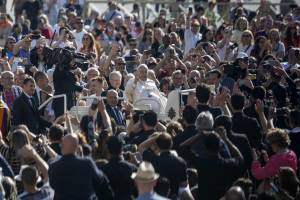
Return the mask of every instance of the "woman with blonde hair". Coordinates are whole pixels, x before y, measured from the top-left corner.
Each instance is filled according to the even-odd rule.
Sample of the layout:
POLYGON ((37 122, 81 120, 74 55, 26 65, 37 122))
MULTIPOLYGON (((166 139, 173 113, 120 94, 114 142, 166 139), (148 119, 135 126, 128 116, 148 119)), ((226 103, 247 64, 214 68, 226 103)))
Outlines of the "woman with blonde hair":
POLYGON ((284 43, 280 41, 280 34, 278 29, 274 28, 270 30, 268 37, 270 41, 272 49, 271 48, 271 53, 277 58, 278 58, 282 59, 285 55, 285 48, 284 43))
POLYGON ((250 58, 250 54, 253 48, 254 38, 252 32, 250 30, 246 30, 242 32, 241 39, 241 43, 239 43, 239 45, 237 55, 242 52, 247 54, 250 58))
POLYGON ((98 57, 97 45, 93 35, 91 34, 93 33, 86 33, 83 35, 82 42, 83 46, 82 47, 80 50, 81 53, 87 54, 92 53, 96 54, 96 60, 98 57))
POLYGON ((50 26, 49 21, 47 15, 43 14, 39 17, 38 27, 40 31, 42 36, 43 36, 47 39, 51 39, 51 38, 53 34, 53 29, 51 25, 50 26))
POLYGON ((237 43, 240 44, 241 40, 241 38, 243 31, 247 30, 249 26, 247 18, 243 17, 239 17, 236 22, 235 27, 235 28, 232 33, 232 37, 231 40, 233 43, 237 43))

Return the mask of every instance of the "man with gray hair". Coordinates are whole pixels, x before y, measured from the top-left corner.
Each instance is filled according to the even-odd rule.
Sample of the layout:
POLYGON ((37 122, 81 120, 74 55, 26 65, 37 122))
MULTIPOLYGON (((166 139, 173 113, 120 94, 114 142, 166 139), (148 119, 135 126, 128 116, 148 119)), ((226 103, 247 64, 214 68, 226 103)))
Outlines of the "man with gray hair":
POLYGON ((11 110, 15 99, 20 96, 22 92, 22 88, 18 86, 14 85, 14 74, 10 71, 5 71, 1 73, 1 84, 3 88, 3 93, 2 98, 7 105, 10 109, 11 110))
MULTIPOLYGON (((124 97, 124 90, 123 80, 124 82, 122 75, 120 71, 115 70, 111 72, 110 71, 109 78, 109 83, 108 90, 112 89, 117 91, 119 97, 124 97)), ((107 96, 107 91, 104 91, 102 94, 103 97, 107 96)), ((119 104, 120 106, 120 101, 119 104)))
MULTIPOLYGON (((182 143, 181 146, 186 145, 192 142, 196 140, 200 141, 198 142, 192 146, 192 148, 201 158, 205 158, 209 155, 208 154, 203 142, 204 140, 204 133, 206 133, 212 131, 214 122, 212 114, 208 111, 206 111, 200 113, 197 118, 195 124, 196 130, 199 133, 182 143)), ((220 155, 225 158, 230 158, 230 154, 228 149, 225 143, 221 139, 220 146, 220 155)))
POLYGON ((214 120, 212 114, 208 111, 204 111, 206 112, 201 112, 198 116, 195 123, 196 129, 199 131, 208 130, 212 130, 214 122, 214 120))
POLYGON ((116 90, 112 89, 111 89, 107 91, 107 102, 106 109, 109 116, 114 119, 117 125, 126 127, 126 121, 124 117, 121 109, 118 105, 118 94, 116 90))
POLYGON ((135 103, 135 101, 143 97, 144 97, 148 96, 150 92, 152 92, 157 95, 160 95, 160 93, 154 81, 150 79, 148 79, 148 66, 145 64, 141 64, 137 69, 136 76, 134 79, 130 79, 127 83, 126 87, 125 88, 125 96, 128 100, 131 103, 135 103))

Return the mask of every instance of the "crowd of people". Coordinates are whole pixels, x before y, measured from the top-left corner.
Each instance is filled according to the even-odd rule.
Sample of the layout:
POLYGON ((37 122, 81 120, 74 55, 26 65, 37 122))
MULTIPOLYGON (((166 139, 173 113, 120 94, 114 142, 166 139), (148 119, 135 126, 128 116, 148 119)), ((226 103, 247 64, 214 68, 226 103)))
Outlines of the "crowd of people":
POLYGON ((284 1, 279 13, 269 0, 261 0, 258 10, 253 11, 246 8, 242 0, 196 1, 186 7, 186 2, 177 0, 175 5, 155 5, 158 15, 153 21, 142 22, 139 3, 134 4, 131 13, 125 10, 115 2, 109 0, 104 13, 93 11, 87 15, 85 1, 69 0, 13 0, 14 17, 6 13, 6 1, 0 1, 0 38, 6 42, 1 48, 0 74, 0 199, 11 200, 92 200, 96 199, 111 200, 167 200, 300 200, 299 163, 300 149, 300 6, 292 1, 284 1), (144 109, 137 105, 146 104, 140 99, 155 98, 164 107, 171 91, 189 90, 179 98, 179 120, 172 113, 162 115, 153 109, 144 109), (66 99, 53 97, 58 95, 65 95, 66 99), (85 108, 77 112, 73 112, 76 107, 85 108))

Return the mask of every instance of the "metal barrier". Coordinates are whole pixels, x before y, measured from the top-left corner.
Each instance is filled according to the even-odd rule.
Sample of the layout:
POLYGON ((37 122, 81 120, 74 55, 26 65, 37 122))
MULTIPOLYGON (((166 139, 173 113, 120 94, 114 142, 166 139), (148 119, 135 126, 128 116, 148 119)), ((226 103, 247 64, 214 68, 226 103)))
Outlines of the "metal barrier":
POLYGON ((38 109, 40 110, 44 107, 51 101, 54 99, 59 98, 63 98, 64 100, 64 113, 68 112, 67 111, 67 99, 66 94, 59 94, 61 95, 56 95, 51 97, 45 101, 45 102, 40 105, 38 109))

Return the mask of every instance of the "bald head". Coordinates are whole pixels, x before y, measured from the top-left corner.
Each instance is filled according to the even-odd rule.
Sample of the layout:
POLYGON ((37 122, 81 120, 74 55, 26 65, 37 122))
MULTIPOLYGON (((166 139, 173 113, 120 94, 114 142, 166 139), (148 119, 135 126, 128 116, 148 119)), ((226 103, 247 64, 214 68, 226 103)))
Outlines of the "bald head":
POLYGON ((73 134, 69 134, 63 137, 62 146, 62 154, 64 155, 71 154, 75 154, 77 150, 79 144, 79 140, 77 135, 73 134))
POLYGON ((237 186, 235 186, 231 187, 226 193, 225 196, 225 200, 246 200, 243 190, 242 191, 241 187, 237 186))

